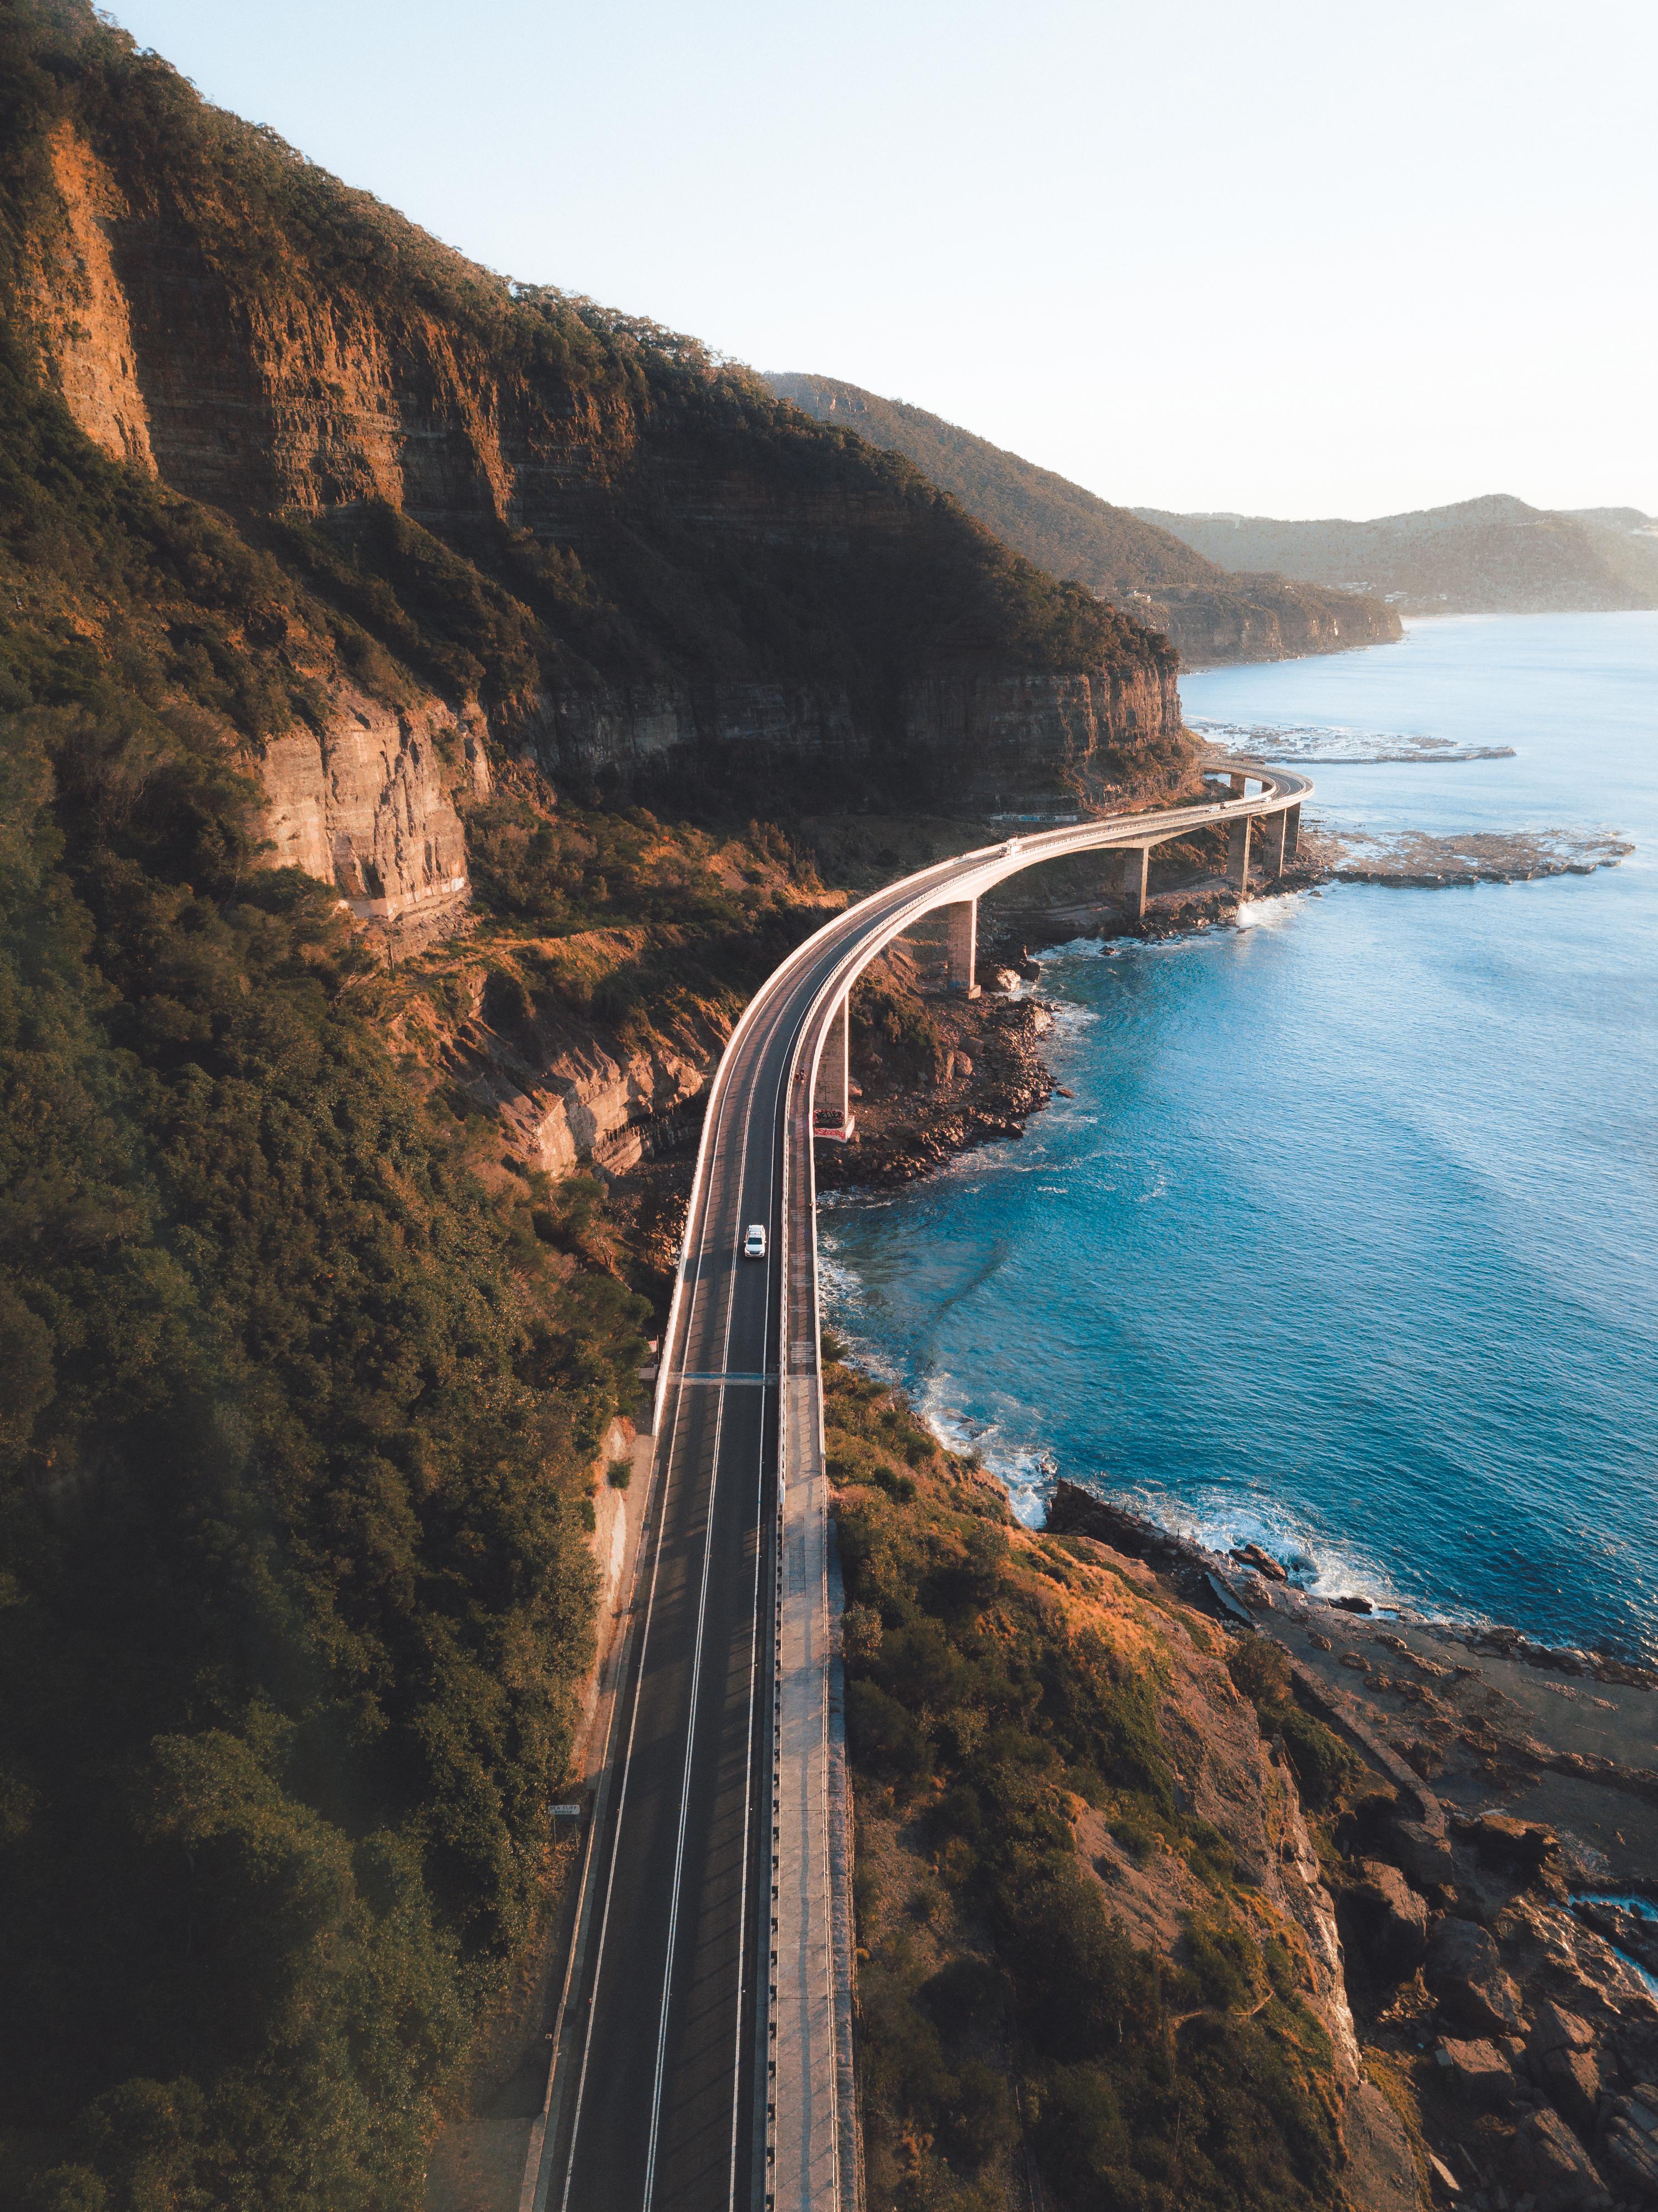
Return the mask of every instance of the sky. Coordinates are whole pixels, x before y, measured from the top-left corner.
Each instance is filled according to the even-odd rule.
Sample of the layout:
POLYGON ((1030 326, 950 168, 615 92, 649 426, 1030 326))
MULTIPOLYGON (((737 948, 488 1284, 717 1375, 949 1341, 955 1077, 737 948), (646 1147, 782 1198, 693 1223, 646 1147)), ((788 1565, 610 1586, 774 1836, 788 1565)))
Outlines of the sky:
POLYGON ((1382 514, 1505 490, 1541 507, 1636 506, 1658 514, 1657 9, 1648 0, 840 0, 833 8, 749 0, 114 0, 113 16, 200 88, 503 275, 556 285, 688 331, 757 368, 817 371, 923 406, 1123 504, 1296 516, 1382 514))

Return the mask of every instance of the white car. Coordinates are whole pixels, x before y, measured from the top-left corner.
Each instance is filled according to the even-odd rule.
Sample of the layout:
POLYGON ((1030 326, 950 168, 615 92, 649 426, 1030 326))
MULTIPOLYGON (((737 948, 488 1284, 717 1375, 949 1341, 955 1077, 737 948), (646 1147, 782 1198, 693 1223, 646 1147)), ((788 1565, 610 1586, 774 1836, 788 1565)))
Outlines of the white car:
POLYGON ((1020 850, 1023 841, 1016 836, 1005 842, 1002 849, 1004 856, 1011 857, 1020 850))
POLYGON ((767 1236, 764 1225, 760 1224, 750 1224, 747 1228, 742 1248, 743 1257, 749 1260, 763 1260, 766 1256, 767 1236))

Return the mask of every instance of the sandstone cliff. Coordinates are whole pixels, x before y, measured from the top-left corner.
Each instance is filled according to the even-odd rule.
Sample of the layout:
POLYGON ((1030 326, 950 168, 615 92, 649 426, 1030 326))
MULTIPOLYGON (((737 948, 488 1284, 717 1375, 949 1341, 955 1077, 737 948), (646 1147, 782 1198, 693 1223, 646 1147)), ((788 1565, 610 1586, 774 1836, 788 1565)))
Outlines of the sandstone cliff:
POLYGON ((443 753, 460 749, 465 787, 482 796, 489 786, 480 715, 450 716, 438 701, 425 702, 415 712, 395 713, 349 684, 343 684, 319 729, 301 724, 265 742, 258 760, 272 866, 292 866, 337 887, 355 915, 367 922, 437 927, 453 919, 470 890, 465 834, 452 799, 458 776, 443 753))
POLYGON ((699 1097, 737 1016, 738 1004, 728 993, 683 1000, 623 1037, 615 1024, 580 1012, 579 987, 592 985, 638 962, 648 947, 647 932, 635 928, 586 932, 549 942, 521 938, 477 950, 464 945, 428 960, 418 974, 388 983, 386 1028, 394 1045, 429 1068, 457 1079, 468 1097, 485 1110, 519 1166, 557 1178, 588 1164, 622 1173, 683 1133, 676 1117, 699 1097))
MULTIPOLYGON (((254 663, 291 712, 238 717, 270 798, 274 854, 332 882, 365 919, 393 921, 465 896, 466 868, 452 806, 494 747, 584 787, 760 799, 797 790, 820 802, 944 787, 961 805, 1009 796, 1083 805, 1145 752, 1166 775, 1183 756, 1171 652, 1161 638, 1022 561, 902 461, 805 418, 692 341, 552 290, 506 284, 311 166, 271 136, 206 106, 176 74, 73 0, 11 0, 36 75, 9 153, 0 267, 21 384, 61 404, 83 438, 161 505, 191 501, 270 567, 258 610, 225 606, 211 647, 254 663)), ((108 597, 64 574, 82 633, 115 646, 108 597)), ((173 659, 193 587, 183 579, 160 655, 173 659)), ((163 688, 202 702, 203 688, 169 665, 163 688)))

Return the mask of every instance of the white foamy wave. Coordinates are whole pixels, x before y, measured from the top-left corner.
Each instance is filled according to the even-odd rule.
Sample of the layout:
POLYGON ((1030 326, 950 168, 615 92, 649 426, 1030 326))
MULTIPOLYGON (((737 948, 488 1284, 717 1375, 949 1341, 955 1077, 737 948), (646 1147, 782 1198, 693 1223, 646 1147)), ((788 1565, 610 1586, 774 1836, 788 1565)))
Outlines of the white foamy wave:
POLYGON ((1011 1438, 999 1421, 967 1415, 955 1401, 950 1377, 934 1375, 921 1388, 917 1397, 918 1412, 932 1434, 944 1449, 963 1456, 975 1458, 1005 1488, 1017 1518, 1026 1527, 1041 1528, 1045 1518, 1047 1504, 1059 1466, 1052 1449, 1041 1442, 1011 1438))
POLYGON ((1241 930, 1280 927, 1294 919, 1304 902, 1304 893, 1290 892, 1248 899, 1239 906, 1236 915, 1236 926, 1241 930))
POLYGON ((1210 1489, 1200 1491, 1189 1502, 1139 1487, 1126 1493, 1119 1486, 1110 1492, 1129 1509, 1173 1534, 1220 1554, 1255 1543, 1284 1567, 1292 1585, 1308 1596, 1326 1600, 1349 1595, 1365 1596, 1380 1613, 1435 1622, 1462 1630, 1479 1626, 1483 1617, 1468 1608, 1442 1605, 1434 1608, 1402 1592, 1386 1566, 1366 1551, 1331 1537, 1288 1511, 1261 1501, 1210 1489))
POLYGON ((1042 962, 1052 963, 1062 961, 1088 959, 1110 956, 1121 941, 1094 937, 1079 937, 1057 945, 1042 948, 1037 957, 1042 962))

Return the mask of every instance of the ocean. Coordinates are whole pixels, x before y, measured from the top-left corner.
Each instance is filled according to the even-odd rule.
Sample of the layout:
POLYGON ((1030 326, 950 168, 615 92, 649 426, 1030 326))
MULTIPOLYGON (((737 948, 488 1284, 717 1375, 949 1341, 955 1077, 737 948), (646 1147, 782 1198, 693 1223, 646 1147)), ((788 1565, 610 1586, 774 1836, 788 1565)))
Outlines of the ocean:
POLYGON ((1546 1641, 1658 1652, 1658 614, 1442 619, 1411 624, 1404 641, 1350 654, 1189 675, 1181 685, 1187 719, 1217 731, 1291 731, 1303 751, 1513 746, 1513 757, 1314 765, 1315 813, 1337 830, 1612 830, 1637 848, 1620 866, 1587 876, 1438 890, 1346 885, 1250 902, 1242 927, 1157 944, 1077 942, 1048 951, 1037 992, 1058 1006, 1046 1057, 1072 1093, 1033 1118, 1023 1140, 994 1145, 902 1191, 829 1199, 821 1212, 827 1317, 862 1364, 907 1386, 942 1439, 980 1452, 1031 1523, 1060 1474, 1212 1543, 1262 1542, 1309 1588, 1454 1620, 1504 1621, 1546 1641))

